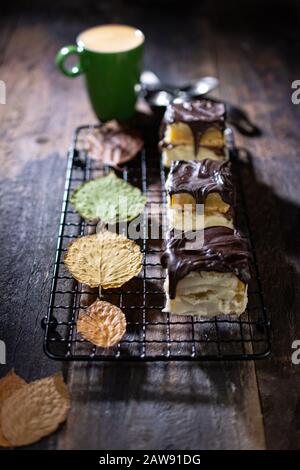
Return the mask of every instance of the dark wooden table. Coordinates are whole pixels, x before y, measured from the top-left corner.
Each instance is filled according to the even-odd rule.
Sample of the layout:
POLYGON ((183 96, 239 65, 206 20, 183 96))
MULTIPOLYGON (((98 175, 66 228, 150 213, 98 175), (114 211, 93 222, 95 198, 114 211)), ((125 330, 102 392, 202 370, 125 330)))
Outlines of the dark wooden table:
POLYGON ((37 5, 20 2, 21 6, 0 16, 0 78, 7 84, 7 105, 0 105, 1 139, 0 145, 1 175, 0 195, 1 221, 0 337, 7 344, 7 366, 0 365, 1 377, 12 367, 26 379, 35 379, 63 369, 72 394, 72 408, 66 425, 50 437, 32 447, 38 449, 279 449, 300 448, 300 367, 291 363, 292 341, 300 339, 299 238, 300 223, 299 202, 300 198, 299 129, 300 107, 291 103, 291 81, 300 78, 299 8, 292 2, 262 2, 204 2, 185 2, 186 10, 172 2, 103 2, 63 2, 58 6, 46 1, 42 12, 37 5), (59 74, 54 65, 55 52, 63 45, 73 42, 78 32, 94 24, 111 21, 133 24, 144 30, 147 40, 145 65, 167 81, 180 82, 204 75, 216 75, 221 81, 219 96, 243 107, 264 132, 260 138, 251 139, 236 135, 238 144, 251 152, 253 170, 245 182, 247 198, 266 300, 272 315, 272 356, 260 362, 221 363, 109 364, 61 364, 50 360, 43 354, 40 322, 47 308, 51 262, 54 255, 66 166, 66 153, 73 129, 79 124, 96 122, 87 101, 81 77, 72 81, 59 74))

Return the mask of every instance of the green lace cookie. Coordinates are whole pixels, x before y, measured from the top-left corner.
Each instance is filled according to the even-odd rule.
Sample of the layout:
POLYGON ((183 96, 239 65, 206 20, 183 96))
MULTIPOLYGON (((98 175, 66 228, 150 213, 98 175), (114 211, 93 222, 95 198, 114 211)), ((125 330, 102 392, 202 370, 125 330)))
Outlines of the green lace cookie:
POLYGON ((123 180, 117 177, 114 172, 110 172, 107 176, 100 177, 89 181, 81 185, 75 190, 70 199, 76 210, 85 220, 100 220, 106 223, 114 223, 130 221, 137 217, 142 211, 146 203, 146 198, 139 189, 135 187, 123 180))

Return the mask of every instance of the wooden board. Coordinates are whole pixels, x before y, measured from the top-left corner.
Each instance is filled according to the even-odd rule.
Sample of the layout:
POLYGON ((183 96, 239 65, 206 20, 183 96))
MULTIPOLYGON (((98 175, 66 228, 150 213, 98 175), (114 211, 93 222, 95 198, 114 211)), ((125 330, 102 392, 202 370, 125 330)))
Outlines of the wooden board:
POLYGON ((291 364, 291 343, 299 333, 299 241, 299 168, 297 164, 299 108, 290 102, 290 83, 300 75, 296 41, 291 45, 291 32, 287 21, 295 14, 287 8, 281 22, 273 15, 274 30, 267 25, 261 32, 254 28, 257 17, 251 5, 228 23, 231 12, 221 12, 225 19, 218 23, 209 2, 203 2, 182 20, 180 9, 170 1, 166 7, 130 2, 104 3, 90 11, 75 3, 72 9, 66 1, 61 12, 51 3, 47 12, 8 13, 0 33, 0 78, 7 82, 7 104, 0 107, 1 140, 0 144, 1 178, 0 192, 2 223, 0 235, 1 265, 0 291, 1 298, 0 336, 7 344, 8 364, 0 369, 1 376, 13 366, 26 379, 41 377, 63 367, 73 398, 72 408, 67 424, 56 434, 36 444, 34 448, 89 449, 202 449, 299 448, 299 376, 297 367, 291 364), (43 356, 41 323, 48 301, 50 272, 54 254, 66 165, 66 153, 74 126, 96 122, 87 101, 82 78, 69 80, 58 73, 54 65, 55 52, 64 44, 72 43, 77 33, 92 23, 120 21, 141 27, 147 36, 145 64, 167 81, 181 82, 203 75, 217 75, 221 81, 220 96, 242 106, 262 128, 264 134, 258 139, 238 138, 238 143, 251 151, 251 164, 245 165, 245 181, 253 231, 259 252, 258 256, 267 302, 272 312, 273 356, 262 363, 158 364, 120 365, 74 364, 64 365, 52 361, 43 356))

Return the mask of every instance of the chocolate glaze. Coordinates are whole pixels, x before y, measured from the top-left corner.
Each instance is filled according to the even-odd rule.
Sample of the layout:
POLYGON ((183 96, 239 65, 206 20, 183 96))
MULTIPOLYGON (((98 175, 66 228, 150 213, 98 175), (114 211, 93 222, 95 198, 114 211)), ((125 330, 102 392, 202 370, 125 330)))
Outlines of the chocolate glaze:
POLYGON ((189 126, 193 135, 194 143, 194 153, 197 155, 199 148, 201 136, 210 128, 213 127, 223 132, 225 128, 225 105, 220 102, 203 99, 186 102, 186 101, 178 103, 174 102, 168 105, 163 119, 161 131, 162 133, 165 131, 166 125, 175 123, 182 122, 189 126))
POLYGON ((181 193, 188 193, 193 196, 197 204, 203 204, 207 196, 211 193, 218 193, 223 201, 231 206, 234 206, 235 200, 235 193, 233 183, 233 179, 230 162, 221 162, 214 160, 207 159, 200 161, 173 161, 167 181, 167 188, 170 195, 181 193))
POLYGON ((176 297, 176 290, 178 282, 193 271, 202 272, 200 271, 229 272, 234 273, 239 279, 245 283, 249 282, 250 278, 250 274, 249 261, 251 257, 246 239, 241 237, 239 233, 227 227, 219 226, 204 229, 204 239, 202 247, 195 232, 185 233, 172 230, 167 237, 165 249, 161 259, 162 266, 168 270, 169 284, 169 295, 172 300, 176 297))

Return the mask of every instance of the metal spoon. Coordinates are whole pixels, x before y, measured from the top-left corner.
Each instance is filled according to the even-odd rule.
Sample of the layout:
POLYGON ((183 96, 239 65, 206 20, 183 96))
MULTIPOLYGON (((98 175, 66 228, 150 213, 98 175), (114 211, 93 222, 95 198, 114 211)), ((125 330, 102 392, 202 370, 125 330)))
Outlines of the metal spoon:
MULTIPOLYGON (((165 107, 175 99, 179 99, 185 101, 205 95, 215 89, 219 84, 218 78, 213 77, 203 77, 197 80, 195 80, 185 85, 178 87, 171 85, 166 85, 162 84, 158 76, 151 71, 144 71, 141 76, 141 94, 152 107, 165 107)), ((241 109, 231 103, 225 102, 226 106, 228 119, 229 123, 235 126, 240 133, 249 136, 257 136, 261 135, 261 130, 254 124, 250 120, 247 114, 241 109)), ((215 98, 208 97, 213 100, 215 98)))
POLYGON ((187 99, 205 94, 213 90, 219 85, 219 81, 214 77, 203 77, 199 79, 191 81, 191 82, 179 87, 167 84, 162 84, 158 76, 150 71, 144 71, 141 75, 141 93, 151 106, 167 106, 174 98, 179 97, 183 99, 187 99))

